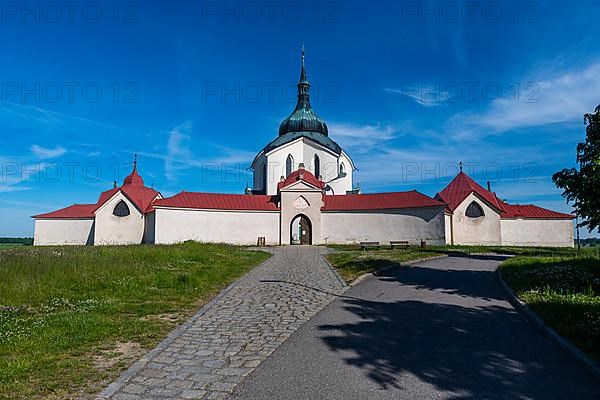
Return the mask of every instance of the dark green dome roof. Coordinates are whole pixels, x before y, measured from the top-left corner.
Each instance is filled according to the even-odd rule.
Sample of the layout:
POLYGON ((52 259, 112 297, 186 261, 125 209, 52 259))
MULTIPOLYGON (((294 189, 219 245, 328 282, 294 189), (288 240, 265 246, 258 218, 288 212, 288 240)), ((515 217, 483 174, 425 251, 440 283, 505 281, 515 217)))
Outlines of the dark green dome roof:
POLYGON ((309 98, 309 91, 310 85, 307 80, 304 62, 304 49, 302 52, 302 64, 300 80, 298 84, 298 99, 296 107, 292 114, 281 123, 279 130, 279 137, 290 133, 307 132, 311 132, 328 136, 328 128, 326 124, 314 111, 311 106, 309 98))

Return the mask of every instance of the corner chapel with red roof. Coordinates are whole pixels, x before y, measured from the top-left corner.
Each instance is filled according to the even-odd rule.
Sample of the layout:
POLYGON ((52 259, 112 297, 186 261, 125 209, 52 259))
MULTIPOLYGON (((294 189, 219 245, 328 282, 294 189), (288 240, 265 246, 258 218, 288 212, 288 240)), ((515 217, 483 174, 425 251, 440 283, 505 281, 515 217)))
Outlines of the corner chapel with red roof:
POLYGON ((243 194, 222 194, 184 191, 166 199, 159 192, 146 186, 138 172, 137 161, 121 186, 102 192, 95 204, 75 204, 59 210, 34 216, 35 224, 34 245, 108 245, 152 243, 167 244, 189 240, 250 245, 261 243, 271 245, 376 242, 384 244, 394 241, 435 244, 554 246, 573 246, 573 216, 549 210, 533 205, 513 205, 499 199, 494 192, 483 187, 462 171, 441 191, 433 199, 417 191, 364 194, 353 183, 353 174, 356 168, 350 156, 330 137, 327 125, 312 109, 303 52, 297 104, 291 115, 281 123, 278 137, 265 146, 253 160, 254 184, 243 194))

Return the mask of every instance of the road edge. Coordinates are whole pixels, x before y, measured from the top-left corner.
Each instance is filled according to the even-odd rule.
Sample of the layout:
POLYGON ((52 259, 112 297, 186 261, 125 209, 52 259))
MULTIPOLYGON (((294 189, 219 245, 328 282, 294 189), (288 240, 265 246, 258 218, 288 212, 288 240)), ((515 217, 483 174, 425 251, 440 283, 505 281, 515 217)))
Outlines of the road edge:
POLYGON ((588 373, 598 382, 600 382, 600 365, 569 341, 560 335, 552 328, 545 323, 526 303, 519 299, 513 291, 503 279, 500 267, 496 269, 496 275, 498 279, 503 287, 509 298, 509 302, 527 319, 539 330, 547 336, 553 343, 573 360, 585 368, 588 373))
POLYGON ((411 265, 417 263, 446 258, 449 256, 447 255, 437 255, 439 256, 434 256, 423 258, 405 261, 399 263, 395 265, 392 265, 378 269, 374 271, 366 273, 361 275, 353 281, 346 285, 350 286, 348 287, 353 287, 359 284, 368 278, 377 274, 388 270, 397 267, 398 265, 402 266, 411 265))

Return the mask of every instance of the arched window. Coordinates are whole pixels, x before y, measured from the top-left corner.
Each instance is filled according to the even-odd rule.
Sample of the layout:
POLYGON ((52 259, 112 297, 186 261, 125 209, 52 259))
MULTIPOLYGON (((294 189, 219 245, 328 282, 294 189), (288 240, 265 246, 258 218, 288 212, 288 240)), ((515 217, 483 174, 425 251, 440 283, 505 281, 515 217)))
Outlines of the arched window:
POLYGON ((267 185, 268 181, 267 176, 267 165, 265 161, 262 166, 261 171, 263 183, 263 187, 266 192, 267 189, 267 185))
POLYGON ((125 217, 131 214, 129 208, 126 203, 122 200, 114 207, 113 211, 113 215, 117 216, 118 217, 125 217))
POLYGON ((467 208, 465 213, 467 217, 472 218, 478 218, 484 216, 484 212, 480 205, 474 201, 467 207, 467 208))
POLYGON ((294 160, 290 153, 287 158, 286 161, 286 177, 290 175, 293 171, 294 165, 294 160))
POLYGON ((314 174, 318 179, 320 176, 320 160, 318 156, 318 155, 315 154, 314 159, 314 174))
POLYGON ((345 167, 344 163, 341 163, 339 169, 339 176, 345 176, 346 172, 345 171, 345 167))

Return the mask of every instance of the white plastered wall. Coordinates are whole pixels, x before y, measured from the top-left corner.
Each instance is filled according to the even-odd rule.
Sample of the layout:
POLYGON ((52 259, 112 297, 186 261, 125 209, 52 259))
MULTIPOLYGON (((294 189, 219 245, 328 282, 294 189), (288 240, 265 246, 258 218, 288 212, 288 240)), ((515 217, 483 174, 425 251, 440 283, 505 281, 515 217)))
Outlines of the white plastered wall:
POLYGON ((321 209, 323 205, 322 197, 323 197, 321 190, 313 188, 302 181, 299 181, 282 190, 280 203, 281 207, 281 244, 286 245, 291 244, 291 222, 299 215, 304 215, 310 220, 312 244, 316 245, 322 243, 322 228, 321 209), (301 198, 307 202, 302 206, 298 206, 304 202, 298 200, 301 198))
POLYGON ((34 231, 34 245, 80 245, 93 244, 94 224, 94 219, 36 219, 34 231))
POLYGON ((574 242, 573 233, 574 225, 572 220, 560 219, 503 219, 501 222, 501 228, 502 244, 509 246, 537 246, 560 247, 574 247, 574 242))
POLYGON ((96 212, 96 218, 94 240, 94 245, 116 245, 141 244, 144 236, 144 216, 127 197, 120 192, 118 192, 102 206, 96 212), (130 215, 123 217, 118 217, 113 214, 114 207, 122 200, 126 203, 130 211, 130 215))
POLYGON ((452 218, 452 224, 454 244, 459 245, 501 245, 501 232, 500 217, 499 213, 473 194, 470 194, 454 211, 452 218), (466 208, 474 201, 483 209, 485 216, 477 218, 470 218, 465 215, 466 208))
POLYGON ((227 243, 246 245, 256 245, 258 237, 265 237, 266 243, 270 245, 279 245, 279 212, 253 211, 207 210, 166 208, 157 208, 155 212, 155 244, 169 244, 192 240, 200 242, 227 243))
POLYGON ((418 208, 378 211, 334 212, 330 211, 322 213, 322 238, 324 242, 337 244, 354 243, 365 241, 377 241, 383 244, 393 241, 408 241, 412 244, 419 244, 421 240, 425 240, 428 244, 437 245, 442 245, 446 243, 444 216, 443 208, 437 207, 418 208))

